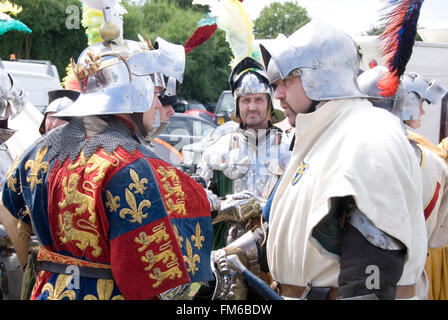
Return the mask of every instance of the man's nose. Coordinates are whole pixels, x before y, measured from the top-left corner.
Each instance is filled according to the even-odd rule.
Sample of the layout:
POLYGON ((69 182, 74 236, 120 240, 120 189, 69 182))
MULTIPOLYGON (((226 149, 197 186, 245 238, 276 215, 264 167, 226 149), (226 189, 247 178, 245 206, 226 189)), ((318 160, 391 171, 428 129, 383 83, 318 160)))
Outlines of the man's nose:
POLYGON ((277 86, 274 92, 274 98, 280 100, 285 97, 283 88, 281 86, 277 86))

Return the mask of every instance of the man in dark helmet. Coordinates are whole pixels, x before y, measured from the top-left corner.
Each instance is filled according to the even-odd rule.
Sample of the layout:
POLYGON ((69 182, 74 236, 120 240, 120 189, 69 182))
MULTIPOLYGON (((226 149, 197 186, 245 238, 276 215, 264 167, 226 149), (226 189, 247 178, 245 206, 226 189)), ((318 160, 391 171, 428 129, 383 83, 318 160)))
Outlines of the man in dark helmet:
MULTIPOLYGON (((220 212, 213 218, 215 234, 213 249, 219 249, 233 242, 255 226, 259 224, 261 213, 259 207, 265 203, 278 181, 285 168, 290 156, 291 136, 274 125, 284 119, 283 111, 273 108, 273 93, 263 65, 251 57, 245 57, 232 70, 229 80, 230 85, 235 102, 235 110, 231 117, 232 121, 237 123, 235 129, 213 141, 204 152, 198 166, 197 174, 203 178, 208 188, 221 197, 228 196, 220 203, 220 208, 231 207, 239 202, 244 208, 237 209, 236 212, 245 212, 244 216, 220 212)), ((236 290, 235 299, 245 299, 247 288, 242 287, 236 290)), ((251 268, 254 273, 260 273, 259 266, 255 263, 251 268)), ((252 261, 258 260, 252 256, 252 261)))
POLYGON ((42 135, 54 128, 66 123, 65 121, 51 116, 58 112, 63 110, 72 104, 80 96, 80 92, 72 90, 66 90, 60 89, 58 90, 52 90, 48 92, 48 98, 49 100, 48 105, 45 111, 44 117, 40 126, 39 131, 42 135))

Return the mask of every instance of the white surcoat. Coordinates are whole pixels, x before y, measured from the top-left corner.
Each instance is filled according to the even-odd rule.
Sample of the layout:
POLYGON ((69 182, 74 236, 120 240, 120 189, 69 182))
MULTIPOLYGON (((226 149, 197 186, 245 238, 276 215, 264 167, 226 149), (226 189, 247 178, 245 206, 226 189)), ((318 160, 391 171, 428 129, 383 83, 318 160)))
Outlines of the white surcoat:
POLYGON ((448 165, 441 157, 431 150, 420 144, 417 145, 421 152, 421 161, 420 166, 422 171, 423 189, 423 202, 428 238, 428 248, 440 248, 448 244, 448 165))
POLYGON ((273 279, 285 284, 305 286, 310 279, 314 286, 338 287, 340 236, 335 232, 340 222, 329 220, 330 198, 352 196, 357 206, 377 228, 402 242, 406 248, 405 265, 399 285, 413 284, 423 271, 426 257, 426 233, 422 200, 421 173, 415 153, 404 135, 398 119, 386 111, 373 107, 366 99, 347 99, 324 102, 315 112, 297 115, 294 149, 289 163, 275 193, 269 218, 269 234, 267 242, 267 260, 273 279))

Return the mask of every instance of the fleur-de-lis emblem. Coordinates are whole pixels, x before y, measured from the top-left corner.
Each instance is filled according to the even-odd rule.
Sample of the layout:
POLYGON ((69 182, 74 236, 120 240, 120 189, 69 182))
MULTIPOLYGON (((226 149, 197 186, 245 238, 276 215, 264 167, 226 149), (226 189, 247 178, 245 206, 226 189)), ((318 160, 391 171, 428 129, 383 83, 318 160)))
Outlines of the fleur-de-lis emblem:
POLYGON ((48 300, 62 300, 63 298, 67 298, 70 300, 76 300, 76 295, 75 291, 71 290, 65 290, 68 284, 71 283, 73 277, 74 276, 70 275, 60 274, 56 280, 55 286, 48 282, 44 286, 41 293, 48 292, 48 300))
POLYGON ((195 235, 192 235, 191 238, 193 242, 194 240, 194 246, 199 250, 200 250, 202 246, 202 242, 205 241, 205 237, 202 235, 201 234, 201 230, 199 222, 197 222, 196 226, 195 235))
POLYGON ((114 281, 109 279, 99 279, 97 283, 97 295, 99 296, 95 296, 91 294, 85 296, 83 300, 124 300, 124 297, 121 295, 117 295, 111 298, 114 286, 114 281))
POLYGON ((105 204, 105 207, 110 209, 109 210, 112 212, 116 212, 120 206, 118 202, 120 201, 120 197, 119 196, 115 196, 115 198, 110 191, 106 190, 106 196, 107 200, 105 204))
POLYGON ((130 176, 133 181, 134 182, 129 185, 129 189, 131 190, 135 188, 136 189, 134 192, 135 194, 139 193, 142 195, 143 195, 143 191, 147 189, 148 188, 143 185, 148 183, 148 179, 146 178, 144 178, 140 180, 138 175, 137 172, 132 169, 130 169, 130 176))
POLYGON ((14 178, 13 175, 17 168, 19 164, 19 161, 23 152, 18 156, 16 157, 6 175, 7 184, 8 188, 15 192, 17 192, 15 186, 17 182, 17 178, 14 178))
POLYGON ((39 149, 36 155, 36 157, 34 161, 32 160, 28 160, 25 164, 25 168, 26 170, 31 169, 31 170, 28 177, 27 178, 27 182, 29 182, 31 191, 33 191, 35 184, 41 184, 42 182, 42 178, 38 178, 38 175, 39 171, 43 170, 43 174, 47 172, 49 168, 49 163, 47 162, 42 162, 47 152, 48 148, 44 148, 46 149, 39 149))
POLYGON ((184 239, 183 237, 179 235, 179 232, 177 226, 174 224, 173 223, 174 231, 175 235, 180 247, 181 248, 182 248, 184 239))
POLYGON ((143 214, 143 211, 142 211, 144 207, 148 207, 148 210, 151 206, 151 202, 150 201, 146 199, 141 201, 137 207, 136 199, 130 190, 128 189, 127 188, 125 194, 126 200, 130 208, 124 208, 120 210, 119 216, 123 219, 125 219, 125 216, 129 214, 132 218, 129 222, 133 223, 137 222, 141 224, 143 219, 147 217, 148 213, 143 214))
POLYGON ((186 243, 186 247, 188 256, 182 256, 184 257, 184 261, 188 264, 187 271, 192 273, 190 274, 194 275, 196 273, 195 272, 199 270, 195 263, 200 263, 200 256, 197 254, 193 254, 193 249, 189 240, 187 238, 186 243))

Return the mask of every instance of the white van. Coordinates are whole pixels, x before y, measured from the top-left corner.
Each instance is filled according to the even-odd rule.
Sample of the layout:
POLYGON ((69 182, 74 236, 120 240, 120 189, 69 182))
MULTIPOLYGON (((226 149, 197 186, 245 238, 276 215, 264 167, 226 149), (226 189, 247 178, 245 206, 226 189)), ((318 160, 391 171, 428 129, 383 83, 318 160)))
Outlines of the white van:
POLYGON ((19 87, 23 88, 28 98, 31 103, 26 105, 25 109, 14 118, 9 120, 8 127, 17 131, 11 138, 6 141, 9 153, 13 159, 40 137, 39 128, 43 118, 43 114, 48 103, 48 91, 61 89, 57 68, 48 61, 32 60, 0 61, 0 68, 2 68, 10 74, 19 87))

